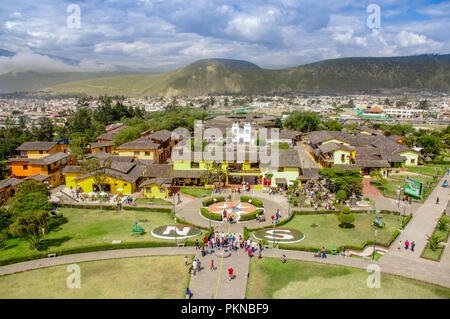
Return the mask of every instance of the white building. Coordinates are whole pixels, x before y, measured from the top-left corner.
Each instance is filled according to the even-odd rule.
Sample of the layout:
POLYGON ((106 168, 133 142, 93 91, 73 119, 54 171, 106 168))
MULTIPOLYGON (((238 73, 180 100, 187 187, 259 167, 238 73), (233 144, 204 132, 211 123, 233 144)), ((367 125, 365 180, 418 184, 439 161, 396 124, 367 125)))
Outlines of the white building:
POLYGON ((391 108, 387 109, 383 109, 384 113, 392 118, 400 118, 404 119, 417 118, 422 116, 424 111, 425 110, 413 109, 406 109, 391 108))

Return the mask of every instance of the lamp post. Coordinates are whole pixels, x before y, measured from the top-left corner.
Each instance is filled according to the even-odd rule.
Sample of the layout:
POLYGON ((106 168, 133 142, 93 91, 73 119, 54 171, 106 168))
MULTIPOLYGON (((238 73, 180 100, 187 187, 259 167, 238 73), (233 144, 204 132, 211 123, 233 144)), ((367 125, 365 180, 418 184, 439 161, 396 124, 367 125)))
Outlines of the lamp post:
POLYGON ((45 228, 42 228, 42 232, 44 239, 44 247, 45 251, 47 251, 47 247, 45 233, 45 228))
POLYGON ((175 233, 175 242, 177 242, 177 230, 176 213, 176 198, 174 194, 173 199, 173 207, 174 217, 175 233))
POLYGON ((375 260, 375 254, 376 244, 376 240, 377 230, 375 230, 374 233, 374 247, 373 251, 372 260, 375 260))

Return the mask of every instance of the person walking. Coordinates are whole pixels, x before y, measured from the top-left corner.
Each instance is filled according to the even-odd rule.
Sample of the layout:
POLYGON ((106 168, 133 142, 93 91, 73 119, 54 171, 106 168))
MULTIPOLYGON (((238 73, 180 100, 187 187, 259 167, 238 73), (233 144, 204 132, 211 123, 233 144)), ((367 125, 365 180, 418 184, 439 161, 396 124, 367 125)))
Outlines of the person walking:
POLYGON ((214 264, 214 260, 211 260, 211 262, 210 271, 214 271, 215 269, 214 264))
POLYGON ((409 246, 409 242, 407 239, 405 242, 405 250, 408 250, 409 246))
POLYGON ((196 249, 200 249, 199 244, 199 242, 197 238, 195 243, 196 249))
POLYGON ((326 250, 323 246, 322 259, 326 259, 327 258, 326 251, 326 250))
POLYGON ((436 200, 436 204, 439 204, 439 197, 437 197, 436 200))
POLYGON ((281 256, 281 260, 282 264, 286 264, 286 256, 284 254, 281 256))
POLYGON ((233 278, 233 268, 230 267, 228 270, 229 278, 230 283, 233 278))
POLYGON ((201 249, 201 254, 203 258, 205 255, 205 246, 203 245, 201 249))
POLYGON ((402 247, 402 242, 400 239, 398 246, 398 250, 400 251, 403 246, 402 247))
POLYGON ((411 251, 414 252, 415 244, 415 243, 413 240, 411 243, 411 251))
POLYGON ((186 255, 184 261, 185 259, 185 266, 188 266, 188 259, 186 255))

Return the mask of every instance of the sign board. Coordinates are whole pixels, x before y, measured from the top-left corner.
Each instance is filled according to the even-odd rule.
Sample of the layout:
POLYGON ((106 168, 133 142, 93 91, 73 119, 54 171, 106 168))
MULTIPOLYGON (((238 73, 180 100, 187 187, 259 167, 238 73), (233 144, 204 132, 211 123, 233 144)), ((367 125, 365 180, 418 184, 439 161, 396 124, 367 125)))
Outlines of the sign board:
POLYGON ((405 194, 417 197, 421 197, 423 192, 423 183, 407 178, 406 181, 406 186, 405 184, 404 192, 405 194))

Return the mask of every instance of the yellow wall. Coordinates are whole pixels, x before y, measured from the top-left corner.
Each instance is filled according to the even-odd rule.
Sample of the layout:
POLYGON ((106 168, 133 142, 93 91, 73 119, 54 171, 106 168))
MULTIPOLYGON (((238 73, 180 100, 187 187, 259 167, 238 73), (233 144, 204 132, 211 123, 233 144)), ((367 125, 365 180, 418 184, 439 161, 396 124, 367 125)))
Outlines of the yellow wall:
MULTIPOLYGON (((111 184, 111 193, 116 194, 132 194, 136 187, 135 183, 131 183, 119 180, 111 177, 106 177, 105 184, 111 184), (116 190, 121 188, 124 190, 120 192, 116 190)), ((75 186, 80 186, 83 192, 88 193, 93 191, 93 185, 96 184, 93 177, 87 177, 81 180, 73 181, 75 184, 75 186)), ((66 177, 66 187, 67 185, 67 174, 66 177)), ((69 187, 74 185, 70 185, 69 187)))
POLYGON ((116 150, 117 153, 118 151, 119 156, 128 156, 135 157, 139 159, 146 160, 153 160, 154 158, 154 151, 152 150, 116 150), (150 152, 150 154, 149 155, 145 155, 145 152, 150 152), (135 155, 135 152, 139 152, 139 155, 135 155))
POLYGON ((410 151, 407 151, 399 153, 398 154, 407 158, 408 159, 404 162, 406 166, 417 166, 418 164, 418 153, 417 153, 410 151), (414 160, 414 162, 413 164, 411 160, 414 160))
POLYGON ((166 187, 160 186, 155 184, 151 184, 144 187, 144 196, 147 198, 167 198, 169 195, 169 189, 166 187), (162 189, 165 192, 161 192, 162 189))
POLYGON ((59 152, 65 152, 67 149, 67 145, 65 144, 58 144, 48 151, 42 151, 42 153, 41 155, 39 150, 31 150, 27 151, 27 154, 28 158, 34 158, 32 159, 41 158, 45 156, 59 152))

